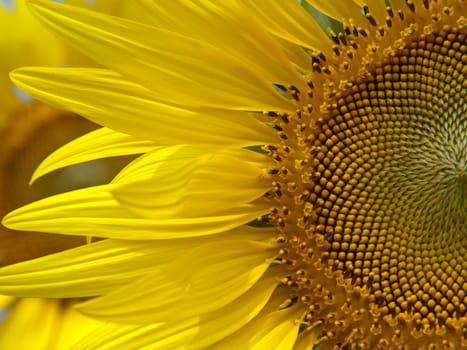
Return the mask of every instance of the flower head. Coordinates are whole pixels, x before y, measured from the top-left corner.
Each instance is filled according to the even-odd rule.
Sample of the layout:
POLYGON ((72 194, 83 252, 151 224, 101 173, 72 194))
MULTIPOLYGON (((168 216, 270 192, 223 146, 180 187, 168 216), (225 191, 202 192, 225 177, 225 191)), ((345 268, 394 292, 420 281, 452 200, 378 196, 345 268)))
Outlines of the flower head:
POLYGON ((466 345, 466 332, 467 124, 465 96, 466 10, 463 0, 374 1, 370 7, 360 1, 345 1, 339 6, 326 1, 206 1, 137 2, 145 14, 137 21, 102 15, 65 5, 32 0, 31 9, 45 23, 108 69, 63 69, 23 68, 11 74, 14 82, 36 98, 83 115, 105 127, 67 145, 50 156, 36 171, 35 178, 52 170, 84 160, 124 154, 145 153, 129 165, 108 184, 54 196, 16 210, 3 219, 5 225, 16 229, 102 237, 106 240, 0 270, 0 291, 24 296, 97 297, 78 306, 83 313, 112 323, 78 344, 77 348, 189 348, 370 349, 456 349, 466 345), (320 18, 334 26, 325 32, 309 13, 321 13, 320 18))

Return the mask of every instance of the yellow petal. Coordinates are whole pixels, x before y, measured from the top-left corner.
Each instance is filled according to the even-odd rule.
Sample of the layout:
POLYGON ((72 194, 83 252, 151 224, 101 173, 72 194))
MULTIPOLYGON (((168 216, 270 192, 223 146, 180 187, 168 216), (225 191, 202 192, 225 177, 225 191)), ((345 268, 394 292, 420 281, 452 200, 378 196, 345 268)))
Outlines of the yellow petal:
POLYGON ((233 350, 245 348, 252 350, 274 349, 281 350, 293 350, 297 338, 300 325, 300 320, 304 312, 300 307, 295 306, 281 310, 268 313, 262 312, 252 321, 237 332, 226 338, 222 341, 214 345, 211 349, 228 350, 233 350))
POLYGON ((235 111, 203 110, 189 110, 154 101, 156 97, 151 91, 122 77, 118 74, 104 69, 80 68, 20 68, 10 75, 15 84, 32 96, 46 103, 75 112, 97 123, 127 134, 161 144, 209 144, 245 146, 275 142, 276 135, 273 129, 257 120, 253 115, 235 111))
POLYGON ((143 0, 142 3, 145 8, 152 16, 152 24, 157 27, 178 33, 188 37, 209 42, 211 44, 236 57, 241 57, 243 61, 268 80, 275 83, 293 84, 298 87, 305 82, 291 63, 286 50, 277 39, 267 32, 267 26, 256 20, 256 13, 254 16, 238 7, 237 1, 208 1, 204 0, 192 1, 177 0, 160 2, 143 0), (252 37, 251 33, 256 33, 252 37))
POLYGON ((31 179, 31 183, 40 177, 57 169, 76 164, 92 160, 109 157, 143 153, 153 150, 156 146, 154 142, 141 140, 129 135, 117 132, 107 128, 100 128, 74 140, 63 146, 47 157, 38 167, 35 171, 31 179))
POLYGON ((150 239, 168 239, 209 235, 224 232, 247 223, 268 212, 267 204, 247 204, 208 216, 188 218, 145 218, 137 216, 126 210, 111 194, 112 185, 106 185, 87 188, 57 195, 32 203, 11 212, 3 219, 3 225, 9 228, 19 230, 66 234, 71 235, 141 240, 150 239))
POLYGON ((212 45, 171 32, 123 19, 105 15, 46 0, 30 0, 31 8, 39 18, 78 49, 80 48, 98 62, 116 70, 155 92, 161 100, 193 106, 207 106, 230 109, 255 111, 262 110, 280 110, 289 109, 292 104, 276 92, 272 84, 264 79, 239 59, 224 53, 212 45))
POLYGON ((330 56, 331 52, 331 47, 329 39, 318 24, 300 5, 297 1, 285 1, 264 0, 260 1, 244 1, 245 6, 249 7, 249 11, 255 13, 263 23, 266 28, 279 37, 298 45, 312 50, 316 50, 330 56))
POLYGON ((223 242, 242 239, 268 242, 274 237, 275 231, 268 229, 258 229, 244 226, 222 234, 209 237, 184 238, 171 240, 155 241, 134 241, 104 240, 54 254, 4 267, 0 269, 0 293, 11 294, 18 296, 53 297, 77 297, 101 295, 127 284, 148 273, 156 271, 183 255, 208 242, 223 242))
MULTIPOLYGON (((60 324, 60 331, 55 330, 51 336, 55 339, 55 348, 46 350, 70 350, 73 345, 85 336, 89 334, 93 331, 102 327, 104 324, 94 319, 89 318, 76 311, 70 304, 66 308, 62 308, 62 318, 60 324)), ((56 300, 57 304, 61 302, 61 300, 56 300)))
POLYGON ((173 173, 173 168, 163 161, 169 160, 184 161, 193 161, 201 157, 206 156, 211 157, 215 154, 219 153, 223 155, 238 158, 240 154, 243 161, 255 167, 264 169, 271 166, 269 158, 257 152, 241 150, 234 148, 224 148, 220 150, 212 145, 189 145, 182 144, 166 147, 161 147, 150 154, 145 154, 129 164, 116 175, 112 182, 115 184, 122 184, 131 183, 139 180, 150 179, 157 173, 164 172, 167 176, 173 173))
POLYGON ((187 328, 192 327, 195 322, 194 318, 177 323, 177 326, 172 327, 168 332, 160 329, 165 325, 160 323, 140 326, 121 324, 107 324, 93 332, 76 343, 70 350, 113 350, 117 349, 134 350, 153 350, 164 349, 164 347, 154 347, 152 343, 153 339, 159 340, 159 336, 162 337, 170 336, 174 333, 180 332, 187 328))
POLYGON ((228 304, 238 298, 253 286, 265 272, 274 256, 275 244, 271 244, 246 241, 221 242, 208 243, 183 256, 156 273, 149 274, 127 286, 98 298, 85 302, 77 307, 86 315, 113 322, 138 324, 142 323, 163 322, 182 319, 200 315, 216 310, 228 304))
POLYGON ((120 285, 128 283, 143 273, 150 263, 154 246, 150 243, 108 240, 98 242, 32 260, 0 268, 0 292, 8 294, 13 294, 18 296, 51 297, 78 297, 98 295, 108 292, 120 285))
POLYGON ((160 324, 151 324, 143 326, 128 326, 111 324, 100 329, 84 339, 75 346, 72 350, 93 350, 97 348, 101 350, 119 349, 148 349, 167 350, 187 348, 192 349, 204 349, 234 332, 242 327, 258 314, 268 301, 277 284, 275 275, 266 273, 249 291, 231 303, 222 308, 199 317, 160 324))
MULTIPOLYGON (((162 217, 171 218, 204 216, 227 210, 255 200, 260 197, 271 187, 270 180, 261 177, 264 170, 242 160, 254 155, 258 158, 258 154, 247 150, 233 150, 226 154, 221 151, 208 155, 202 147, 195 156, 196 147, 175 146, 167 148, 161 148, 145 155, 133 163, 141 166, 134 165, 131 171, 126 169, 127 174, 131 174, 131 182, 117 187, 111 192, 117 200, 137 214, 147 217, 162 217), (174 149, 170 154, 166 151, 174 149)), ((117 185, 122 179, 120 175, 112 182, 117 185)))
MULTIPOLYGON (((301 72, 302 76, 311 77, 312 72, 312 68, 310 64, 310 55, 301 47, 286 40, 276 36, 275 40, 281 42, 281 46, 286 53, 290 62, 292 62, 298 71, 301 72)), ((300 89, 300 84, 295 85, 300 89)), ((306 88, 303 89, 305 92, 306 88)))
POLYGON ((325 0, 305 0, 317 9, 328 16, 337 20, 341 22, 345 21, 351 18, 354 24, 361 27, 366 28, 367 22, 363 15, 361 7, 351 0, 345 0, 338 3, 333 1, 325 0))

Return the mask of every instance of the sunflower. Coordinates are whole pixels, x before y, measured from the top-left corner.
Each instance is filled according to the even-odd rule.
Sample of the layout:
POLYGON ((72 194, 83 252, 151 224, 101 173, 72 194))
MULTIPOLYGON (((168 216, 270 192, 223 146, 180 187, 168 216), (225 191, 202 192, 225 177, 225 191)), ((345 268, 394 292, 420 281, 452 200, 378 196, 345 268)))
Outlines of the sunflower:
POLYGON ((118 155, 144 153, 121 171, 110 183, 60 194, 20 208, 7 215, 2 223, 13 229, 101 237, 101 241, 0 269, 0 291, 16 296, 95 297, 76 306, 82 313, 110 323, 77 343, 75 349, 177 349, 181 348, 322 349, 460 349, 467 346, 466 285, 467 184, 466 45, 466 8, 463 0, 407 0, 373 1, 370 7, 362 1, 242 1, 136 1, 139 20, 128 20, 42 0, 30 0, 31 10, 50 28, 107 68, 23 68, 12 73, 13 82, 37 99, 80 114, 104 126, 57 150, 39 166, 33 178, 81 161, 118 155))

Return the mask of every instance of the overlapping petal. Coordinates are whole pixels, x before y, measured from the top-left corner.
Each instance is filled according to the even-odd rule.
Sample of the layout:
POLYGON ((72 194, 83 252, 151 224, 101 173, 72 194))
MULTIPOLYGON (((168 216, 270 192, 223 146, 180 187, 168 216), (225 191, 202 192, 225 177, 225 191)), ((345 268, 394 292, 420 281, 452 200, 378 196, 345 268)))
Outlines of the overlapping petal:
POLYGON ((93 296, 109 292, 118 286, 128 283, 149 270, 152 263, 160 258, 163 264, 165 260, 163 255, 161 259, 157 253, 174 254, 174 248, 166 247, 171 243, 158 245, 150 242, 135 242, 112 240, 105 240, 69 250, 2 268, 0 272, 0 292, 7 294, 13 293, 19 296, 75 297, 93 296))
POLYGON ((265 272, 275 254, 276 245, 271 243, 261 243, 249 241, 229 241, 208 243, 179 258, 172 263, 152 274, 149 274, 125 287, 80 305, 79 309, 87 315, 112 322, 129 323, 139 324, 143 323, 166 322, 185 319, 221 308, 239 297, 252 287, 265 272))
POLYGON ((283 298, 277 298, 280 294, 280 290, 277 295, 273 295, 267 306, 251 321, 238 331, 220 341, 212 346, 212 349, 225 350, 233 350, 241 348, 245 348, 253 350, 273 349, 288 350, 293 349, 297 339, 300 325, 299 321, 303 315, 303 309, 299 307, 294 306, 286 308, 282 308, 276 303, 283 298))
POLYGON ((271 83, 263 78, 240 60, 203 41, 195 40, 175 33, 123 19, 91 12, 62 4, 41 0, 30 0, 31 8, 38 17, 77 48, 85 49, 89 56, 157 93, 158 99, 197 107, 206 106, 238 110, 285 110, 290 108, 291 102, 277 94, 271 83))
MULTIPOLYGON (((118 201, 138 214, 147 217, 163 217, 170 218, 203 216, 237 207, 255 200, 263 195, 271 186, 269 180, 262 177, 264 170, 247 162, 248 158, 262 159, 262 156, 247 150, 233 150, 225 153, 221 151, 210 154, 201 148, 181 146, 168 148, 158 149, 136 160, 130 170, 124 169, 129 182, 117 187, 111 191, 114 196, 118 201), (193 158, 194 153, 199 153, 193 158)), ((122 174, 113 180, 114 185, 125 181, 122 174)))
MULTIPOLYGON (((160 174, 172 174, 175 168, 180 170, 191 162, 195 162, 204 157, 213 157, 217 155, 236 158, 236 160, 254 167, 257 169, 263 169, 272 165, 269 159, 262 154, 244 149, 228 148, 219 149, 210 145, 187 145, 181 144, 167 147, 161 147, 154 151, 144 155, 129 164, 119 172, 112 182, 115 184, 126 184, 141 180, 149 179, 160 174)), ((218 169, 219 172, 227 172, 229 171, 236 172, 236 164, 231 164, 224 169, 218 169)))
POLYGON ((367 24, 364 15, 363 17, 362 9, 359 5, 352 1, 348 1, 342 2, 341 6, 338 6, 333 2, 326 0, 304 0, 320 11, 328 16, 337 20, 341 22, 345 21, 351 18, 354 24, 361 27, 365 28, 367 24))
POLYGON ((260 178, 261 169, 253 167, 254 161, 261 162, 262 156, 247 150, 226 150, 227 154, 212 152, 212 146, 195 147, 180 145, 157 149, 132 163, 117 175, 112 184, 92 187, 57 195, 29 204, 10 213, 2 220, 5 226, 15 229, 123 239, 163 239, 207 235, 226 231, 246 223, 268 212, 267 202, 250 200, 261 196, 268 187, 266 182, 260 178), (144 197, 143 201, 128 189, 139 191, 145 183, 153 186, 146 189, 149 193, 158 194, 155 198, 144 197), (216 209, 208 205, 196 205, 197 201, 203 201, 220 204, 216 209), (208 187, 206 182, 217 176, 227 182, 223 183, 217 181, 208 187), (217 155, 222 167, 214 167, 210 165, 217 155), (233 179, 230 174, 237 173, 238 169, 249 174, 238 174, 238 178, 233 179), (244 152, 244 157, 235 157, 235 152, 244 152))
POLYGON ((292 43, 303 47, 309 49, 318 51, 330 56, 331 49, 329 39, 317 23, 296 1, 281 1, 268 0, 264 1, 243 1, 245 7, 249 8, 249 12, 255 13, 263 23, 263 27, 265 27, 275 35, 292 43))
POLYGON ((75 297, 80 297, 106 294, 119 287, 127 284, 148 273, 156 271, 180 256, 188 253, 195 248, 208 242, 223 242, 233 240, 255 240, 269 242, 275 233, 271 230, 255 228, 244 226, 219 235, 204 237, 186 238, 158 241, 140 241, 104 240, 36 259, 4 267, 0 271, 0 293, 13 294, 20 296, 75 297))
POLYGON ((91 132, 72 141, 66 144, 48 156, 36 169, 30 181, 33 182, 40 177, 60 168, 92 160, 124 155, 139 154, 151 151, 157 147, 155 143, 151 141, 141 140, 133 136, 121 133, 104 127, 91 132))
MULTIPOLYGON (((58 335, 55 330, 51 336, 55 338, 56 350, 70 350, 75 343, 95 330, 102 327, 103 323, 97 320, 89 318, 83 315, 73 308, 75 307, 71 304, 64 309, 62 304, 62 318, 60 322, 60 327, 61 331, 58 335)), ((57 299, 55 302, 59 302, 57 299)), ((45 350, 51 350, 50 348, 45 350)))
MULTIPOLYGON (((147 0, 142 0, 141 2, 145 8, 152 16, 152 24, 157 27, 178 33, 185 36, 208 42, 236 57, 241 57, 242 61, 271 82, 301 86, 304 82, 302 77, 291 62, 288 50, 298 52, 301 48, 285 47, 268 33, 265 26, 247 11, 243 11, 237 1, 228 1, 202 0, 190 1, 176 0, 164 3, 147 0), (216 27, 219 31, 213 31, 212 27, 216 27), (249 33, 255 33, 254 37, 249 33)), ((304 64, 300 67, 304 68, 310 64, 304 64)))
POLYGON ((246 204, 226 211, 200 217, 180 218, 146 218, 134 215, 121 205, 110 192, 114 185, 93 187, 57 195, 29 204, 14 211, 5 216, 2 223, 9 228, 19 230, 44 232, 96 237, 137 240, 166 239, 201 236, 224 232, 247 223, 268 212, 268 206, 259 204, 246 204))
POLYGON ((130 326, 110 324, 93 333, 75 346, 72 350, 90 350, 98 347, 103 350, 116 348, 139 349, 143 347, 147 349, 168 350, 179 348, 203 349, 209 346, 240 329, 259 313, 267 303, 277 284, 276 275, 267 272, 251 289, 231 303, 217 310, 189 319, 172 322, 151 324, 143 326, 130 326))
POLYGON ((150 91, 140 85, 127 80, 119 74, 105 69, 81 68, 21 68, 12 73, 11 77, 15 84, 32 96, 44 102, 52 104, 59 108, 67 108, 93 121, 134 137, 153 141, 159 144, 211 144, 245 146, 271 142, 276 138, 271 128, 262 123, 253 115, 249 115, 241 112, 206 109, 190 110, 162 103, 156 101, 157 97, 150 91))

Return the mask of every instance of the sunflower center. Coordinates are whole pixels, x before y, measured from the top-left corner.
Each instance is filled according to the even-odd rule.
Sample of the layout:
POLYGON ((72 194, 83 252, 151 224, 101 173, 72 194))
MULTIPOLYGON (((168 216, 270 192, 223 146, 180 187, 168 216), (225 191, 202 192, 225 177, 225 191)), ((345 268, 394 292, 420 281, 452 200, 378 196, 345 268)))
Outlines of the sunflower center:
MULTIPOLYGON (((305 303, 309 310, 304 320, 304 328, 319 329, 321 339, 335 338, 346 344, 352 343, 352 339, 365 339, 367 332, 378 336, 380 347, 392 343, 407 344, 425 335, 431 344, 440 344, 451 337, 461 339, 461 329, 466 326, 467 228, 467 130, 466 75, 467 49, 465 29, 446 25, 441 29, 414 36, 393 54, 387 55, 368 71, 346 81, 349 88, 344 92, 327 96, 323 105, 330 106, 318 118, 310 103, 293 114, 277 115, 279 135, 283 141, 281 145, 268 147, 267 151, 279 165, 272 173, 276 178, 272 194, 279 204, 271 211, 271 220, 279 226, 284 247, 278 262, 289 265, 291 273, 283 282, 292 289, 292 301, 305 303)), ((289 94, 298 101, 299 91, 292 87, 289 94)))
POLYGON ((421 327, 443 324, 465 314, 465 270, 467 219, 467 195, 465 181, 467 154, 467 106, 465 98, 465 67, 458 52, 466 52, 465 35, 451 32, 433 34, 423 40, 412 43, 397 56, 388 59, 369 77, 355 84, 350 93, 336 101, 337 107, 322 126, 314 145, 316 151, 315 177, 319 179, 313 191, 317 198, 312 202, 317 216, 313 235, 324 241, 326 263, 342 273, 348 273, 353 285, 366 289, 371 295, 370 300, 380 306, 382 315, 396 315, 406 313, 425 323, 421 327))

